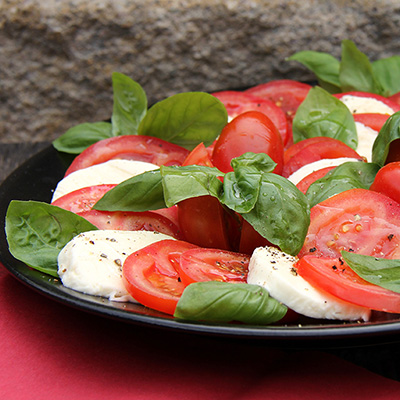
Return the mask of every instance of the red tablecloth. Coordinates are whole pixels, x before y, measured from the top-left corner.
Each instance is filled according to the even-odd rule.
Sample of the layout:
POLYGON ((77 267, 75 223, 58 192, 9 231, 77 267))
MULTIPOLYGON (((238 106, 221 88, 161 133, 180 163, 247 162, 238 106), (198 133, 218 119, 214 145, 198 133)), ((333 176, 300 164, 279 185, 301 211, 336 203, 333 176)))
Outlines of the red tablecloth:
POLYGON ((141 327, 107 319, 76 310, 47 298, 20 283, 0 265, 0 398, 9 400, 26 399, 86 399, 147 399, 262 399, 394 399, 400 397, 400 382, 385 378, 324 352, 305 350, 288 351, 269 348, 262 344, 249 341, 233 341, 141 327))

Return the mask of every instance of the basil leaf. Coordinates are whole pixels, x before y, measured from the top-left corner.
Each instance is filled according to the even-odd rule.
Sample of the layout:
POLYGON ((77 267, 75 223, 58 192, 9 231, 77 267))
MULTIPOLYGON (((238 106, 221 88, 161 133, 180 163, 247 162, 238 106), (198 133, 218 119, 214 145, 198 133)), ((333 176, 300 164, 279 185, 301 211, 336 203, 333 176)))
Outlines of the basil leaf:
POLYGON ((267 291, 260 286, 247 284, 221 282, 215 281, 193 283, 187 286, 177 304, 174 317, 187 320, 228 322, 235 321, 251 324, 260 325, 265 325, 278 321, 284 317, 287 311, 287 307, 270 297, 267 291))
POLYGON ((400 56, 394 56, 378 60, 372 63, 372 69, 375 77, 383 89, 382 95, 386 96, 390 96, 396 93, 400 92, 400 56))
POLYGON ((319 85, 330 93, 337 93, 341 92, 339 77, 340 62, 334 57, 328 53, 313 51, 300 51, 289 57, 288 60, 298 61, 312 71, 317 77, 319 85))
POLYGON ((75 236, 84 231, 96 230, 97 228, 85 219, 73 213, 49 204, 35 201, 19 201, 15 200, 10 203, 6 215, 5 230, 10 252, 15 258, 23 262, 33 268, 53 276, 58 277, 57 258, 60 250, 75 236))
POLYGON ((354 119, 348 108, 338 99, 331 95, 323 89, 318 87, 313 87, 309 92, 307 96, 298 109, 293 121, 293 134, 294 142, 309 138, 322 136, 329 137, 340 140, 353 149, 357 148, 358 138, 354 119))
POLYGON ((136 82, 122 73, 115 72, 112 74, 113 94, 113 109, 111 121, 112 121, 113 136, 133 134, 137 134, 139 125, 144 116, 146 115, 148 106, 146 94, 142 87, 136 82))
POLYGON ((278 175, 271 173, 264 173, 262 176, 259 194, 254 207, 250 212, 242 214, 243 218, 251 224, 256 231, 273 244, 277 245, 282 251, 292 255, 296 255, 302 247, 304 242, 310 221, 310 211, 308 201, 305 195, 296 188, 296 186, 286 179, 278 175))
POLYGON ((219 134, 227 122, 227 112, 223 104, 216 98, 208 93, 198 92, 189 92, 177 94, 157 103, 149 109, 145 117, 139 127, 139 134, 158 137, 167 141, 174 143, 191 150, 197 145, 203 141, 206 146, 210 145, 219 134))
POLYGON ((309 201, 311 207, 339 193, 355 188, 360 188, 369 189, 374 180, 375 176, 379 169, 379 165, 373 163, 357 162, 346 162, 330 171, 322 178, 312 183, 307 190, 306 195, 309 201))
POLYGON ((340 84, 343 92, 352 91, 361 91, 373 93, 382 94, 383 90, 379 83, 375 78, 371 64, 367 56, 359 50, 353 42, 349 40, 342 40, 342 54, 339 75, 340 84))
POLYGON ((231 165, 234 170, 238 170, 240 168, 254 168, 261 172, 272 172, 275 168, 277 164, 265 153, 257 153, 247 152, 240 156, 235 158, 231 160, 231 165))
POLYGON ((95 209, 105 211, 147 211, 166 207, 163 194, 162 177, 159 169, 157 170, 148 171, 130 178, 114 187, 114 188, 104 194, 102 198, 92 207, 95 209))
POLYGON ((94 123, 85 123, 77 125, 69 129, 62 135, 53 141, 53 145, 58 151, 73 154, 79 154, 86 149, 86 148, 100 140, 112 137, 112 127, 111 123, 105 122, 96 122, 94 123))
POLYGON ((391 143, 396 140, 400 139, 400 112, 398 112, 390 116, 381 129, 373 145, 372 152, 372 162, 376 163, 382 167, 385 163, 389 153, 391 143))
POLYGON ((352 270, 358 275, 366 281, 392 291, 400 294, 400 260, 396 259, 392 259, 376 258, 377 257, 363 255, 350 252, 342 251, 341 253, 343 258, 352 270))

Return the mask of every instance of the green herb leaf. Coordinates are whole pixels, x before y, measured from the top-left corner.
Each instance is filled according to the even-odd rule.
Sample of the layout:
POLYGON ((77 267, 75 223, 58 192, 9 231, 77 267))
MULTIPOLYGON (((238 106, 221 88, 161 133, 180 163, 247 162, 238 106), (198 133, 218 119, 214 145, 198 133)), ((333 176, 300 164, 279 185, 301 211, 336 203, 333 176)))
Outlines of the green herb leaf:
POLYGON ((369 189, 374 180, 376 174, 380 167, 376 163, 354 162, 347 162, 342 164, 330 171, 322 178, 312 183, 307 190, 306 195, 309 201, 311 207, 341 192, 355 188, 360 188, 369 189))
POLYGON ((73 213, 49 204, 35 201, 19 201, 15 200, 10 203, 7 211, 5 229, 10 252, 15 258, 25 263, 35 269, 53 276, 58 277, 57 258, 60 250, 75 236, 82 232, 98 229, 96 227, 83 218, 73 213))
POLYGON ((380 85, 383 89, 382 95, 386 96, 390 96, 396 93, 400 92, 400 56, 394 56, 378 60, 372 63, 372 69, 375 77, 378 81, 380 85))
POLYGON ((88 147, 100 140, 112 137, 112 127, 111 123, 105 122, 97 122, 93 123, 85 123, 77 125, 69 129, 62 135, 53 141, 53 145, 58 151, 73 154, 79 154, 88 147))
POLYGON ((386 259, 363 255, 350 252, 342 251, 341 253, 343 258, 353 271, 362 278, 368 282, 382 287, 397 293, 400 293, 400 260, 396 259, 386 259))
POLYGON ((123 135, 137 134, 139 125, 146 114, 148 106, 146 94, 142 87, 136 82, 122 73, 115 72, 112 74, 113 94, 113 99, 112 128, 114 136, 123 135))
POLYGON ((155 104, 149 110, 139 127, 139 134, 158 137, 167 141, 174 143, 191 150, 197 145, 203 141, 206 146, 210 145, 219 134, 227 122, 227 112, 223 104, 216 98, 209 94, 201 92, 190 92, 177 94, 155 104))
POLYGON ((235 284, 223 282, 211 281, 194 283, 186 287, 177 305, 174 315, 174 317, 187 320, 228 322, 235 321, 251 324, 260 325, 265 325, 278 321, 284 317, 287 311, 287 307, 270 297, 267 291, 263 288, 256 285, 244 284, 235 284))
POLYGON ((312 71, 316 76, 320 86, 330 93, 337 93, 341 92, 339 77, 340 62, 334 57, 328 53, 313 51, 299 51, 287 59, 289 60, 298 61, 312 71))
POLYGON ((331 95, 323 89, 318 87, 313 87, 309 92, 307 96, 298 109, 293 121, 293 134, 294 142, 313 137, 329 137, 340 140, 353 149, 357 148, 358 138, 354 119, 348 108, 338 99, 331 95))

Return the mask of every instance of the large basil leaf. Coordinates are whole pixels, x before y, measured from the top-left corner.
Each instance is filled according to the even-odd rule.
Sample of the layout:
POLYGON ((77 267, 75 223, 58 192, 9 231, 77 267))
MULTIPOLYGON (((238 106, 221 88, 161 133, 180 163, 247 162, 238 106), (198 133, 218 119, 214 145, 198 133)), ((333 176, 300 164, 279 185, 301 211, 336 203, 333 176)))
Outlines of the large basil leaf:
POLYGON ((339 77, 340 62, 334 57, 328 53, 313 51, 300 51, 289 57, 288 60, 298 61, 312 71, 316 75, 319 85, 330 93, 337 93, 341 92, 339 77))
POLYGON ((216 98, 209 94, 201 92, 189 92, 174 95, 157 103, 149 109, 145 117, 139 127, 139 134, 158 137, 170 142, 180 145, 191 150, 202 141, 206 146, 210 145, 219 134, 227 122, 227 112, 223 104, 216 98))
POLYGON ((359 50, 353 42, 349 40, 342 40, 342 56, 340 66, 339 78, 343 92, 352 91, 361 91, 380 94, 384 91, 383 90, 380 84, 375 78, 371 64, 367 56, 359 50))
POLYGON ((389 117, 388 119, 380 130, 379 134, 375 140, 372 151, 372 162, 379 164, 382 167, 385 163, 389 153, 391 143, 396 140, 400 139, 400 112, 398 112, 389 117))
POLYGON ((146 94, 142 87, 136 82, 127 76, 117 72, 112 73, 113 95, 112 127, 114 136, 121 135, 137 134, 139 125, 145 115, 146 115, 148 106, 146 94))
POLYGON ((77 125, 69 129, 62 135, 53 141, 53 146, 59 151, 72 154, 79 154, 86 149, 86 148, 100 140, 113 136, 111 123, 107 122, 97 122, 93 123, 85 123, 77 125))
POLYGON ((57 268, 57 258, 60 250, 75 236, 82 232, 98 229, 96 227, 83 218, 73 213, 49 204, 35 201, 19 201, 15 200, 10 203, 7 211, 5 229, 10 252, 15 258, 25 263, 33 268, 53 276, 58 277, 57 268))
POLYGON ((177 305, 174 315, 174 317, 187 320, 229 322, 235 321, 249 324, 264 325, 278 321, 284 317, 288 308, 269 296, 268 292, 260 286, 247 284, 237 284, 213 281, 194 283, 186 287, 177 305))
POLYGON ((375 176, 379 169, 379 165, 373 163, 357 162, 347 162, 330 171, 322 178, 312 183, 307 190, 306 195, 309 201, 311 207, 339 193, 355 188, 360 188, 369 189, 374 180, 375 176))
POLYGON ((396 259, 388 259, 380 258, 343 251, 341 253, 343 258, 353 271, 362 278, 368 282, 382 287, 397 293, 400 293, 400 260, 396 259))
POLYGON ((374 61, 372 64, 372 69, 375 77, 379 82, 383 89, 382 95, 389 96, 394 94, 400 92, 400 56, 394 56, 374 61))
POLYGON ((293 136, 294 142, 313 137, 329 137, 340 140, 353 149, 357 148, 358 139, 354 119, 348 108, 338 99, 331 95, 323 89, 319 87, 313 87, 309 92, 307 96, 298 109, 293 121, 293 136))

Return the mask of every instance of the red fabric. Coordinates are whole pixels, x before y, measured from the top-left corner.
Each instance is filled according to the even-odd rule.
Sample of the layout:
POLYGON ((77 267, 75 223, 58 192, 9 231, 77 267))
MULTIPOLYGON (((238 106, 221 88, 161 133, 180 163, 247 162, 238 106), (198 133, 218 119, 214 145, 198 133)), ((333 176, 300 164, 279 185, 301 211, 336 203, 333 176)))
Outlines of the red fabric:
POLYGON ((48 299, 17 281, 0 264, 0 398, 9 400, 44 399, 86 399, 147 399, 204 399, 210 398, 243 400, 274 399, 366 399, 398 399, 400 392, 400 383, 377 375, 331 355, 316 351, 287 351, 269 348, 262 344, 249 341, 234 341, 174 332, 126 324, 85 313, 48 299))

